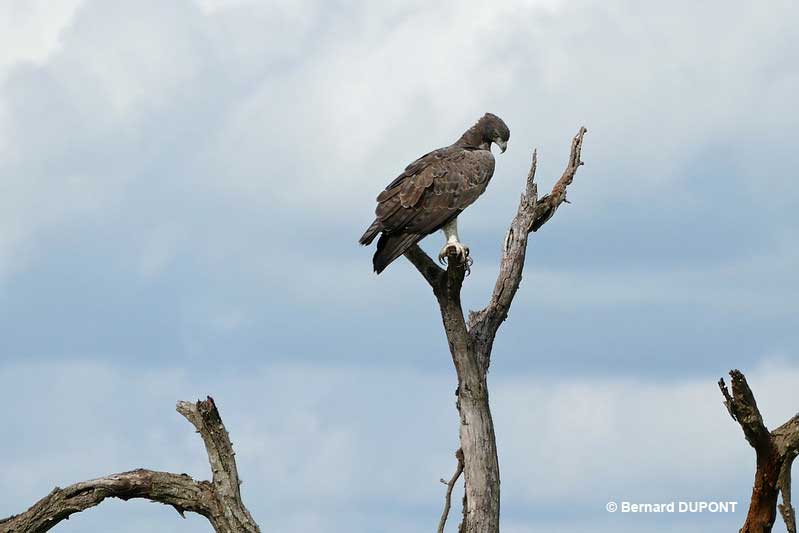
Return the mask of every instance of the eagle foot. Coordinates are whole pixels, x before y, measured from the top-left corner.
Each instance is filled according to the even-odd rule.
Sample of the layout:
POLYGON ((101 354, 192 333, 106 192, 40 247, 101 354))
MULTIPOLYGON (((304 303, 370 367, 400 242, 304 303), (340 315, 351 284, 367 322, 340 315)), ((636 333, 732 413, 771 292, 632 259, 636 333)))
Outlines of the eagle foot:
POLYGON ((458 242, 452 242, 446 244, 441 250, 438 257, 440 264, 444 265, 447 264, 450 258, 455 258, 460 264, 465 265, 467 273, 474 261, 469 256, 470 252, 468 247, 458 242))

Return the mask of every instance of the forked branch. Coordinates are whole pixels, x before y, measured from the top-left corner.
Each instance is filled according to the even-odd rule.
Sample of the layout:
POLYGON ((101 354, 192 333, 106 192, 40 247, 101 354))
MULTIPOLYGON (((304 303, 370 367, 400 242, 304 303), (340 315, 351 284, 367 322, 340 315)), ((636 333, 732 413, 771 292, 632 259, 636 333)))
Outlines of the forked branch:
MULTIPOLYGON (((561 204, 567 201, 567 188, 571 184, 578 169, 584 164, 580 157, 584 136, 588 130, 582 126, 572 140, 569 159, 563 174, 553 187, 551 193, 539 199, 537 195, 537 185, 535 181, 537 166, 537 151, 533 152, 532 163, 527 177, 525 191, 521 196, 518 210, 508 230, 504 241, 499 271, 490 301, 484 309, 469 314, 468 326, 476 341, 485 347, 481 350, 489 355, 497 332, 508 315, 509 309, 521 282, 529 234, 537 230, 549 221, 561 204)), ((490 362, 487 358, 480 363, 487 369, 490 362)))
POLYGON ((795 416, 774 431, 769 432, 764 423, 753 393, 744 376, 739 370, 732 370, 729 374, 731 378, 732 394, 722 378, 718 384, 724 399, 724 403, 732 418, 739 423, 749 444, 755 449, 757 460, 755 477, 749 509, 741 533, 770 533, 776 517, 778 495, 782 494, 782 503, 779 510, 789 533, 796 533, 796 523, 795 512, 791 502, 791 469, 793 461, 799 451, 799 415, 795 416))
POLYGON ((213 473, 213 482, 197 481, 185 474, 177 474, 140 469, 73 484, 65 488, 57 488, 23 513, 0 520, 0 533, 41 533, 51 529, 74 514, 96 506, 107 498, 118 498, 124 500, 138 498, 173 506, 182 517, 185 511, 198 513, 209 520, 217 533, 258 533, 259 529, 241 500, 238 477, 233 450, 226 430, 212 398, 208 397, 205 401, 178 403, 177 410, 192 423, 203 438, 213 473))
POLYGON ((499 327, 506 317, 521 280, 529 234, 544 225, 566 199, 567 188, 572 182, 578 168, 583 164, 580 157, 585 128, 581 128, 572 141, 569 161, 562 175, 550 193, 539 200, 535 180, 537 157, 535 152, 518 209, 504 242, 499 274, 489 304, 480 312, 470 313, 468 324, 464 317, 461 302, 461 290, 468 266, 453 256, 448 257, 447 270, 440 268, 419 246, 413 246, 404 255, 417 269, 432 288, 438 302, 449 347, 458 378, 457 405, 460 416, 460 448, 462 452, 462 462, 449 484, 445 510, 439 525, 439 532, 443 527, 448 513, 452 486, 462 471, 465 479, 464 507, 460 533, 497 533, 499 529, 500 485, 496 441, 488 399, 487 373, 494 339, 499 327))

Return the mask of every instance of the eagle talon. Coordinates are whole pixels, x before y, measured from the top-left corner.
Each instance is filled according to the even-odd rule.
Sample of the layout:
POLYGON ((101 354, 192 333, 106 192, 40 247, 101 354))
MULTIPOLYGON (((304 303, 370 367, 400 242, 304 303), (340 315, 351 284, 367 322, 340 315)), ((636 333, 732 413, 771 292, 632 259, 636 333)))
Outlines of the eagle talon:
POLYGON ((440 264, 444 265, 448 263, 450 257, 456 258, 460 264, 465 265, 467 269, 467 271, 473 262, 469 255, 470 253, 469 248, 458 242, 452 242, 446 244, 441 250, 438 257, 440 264))

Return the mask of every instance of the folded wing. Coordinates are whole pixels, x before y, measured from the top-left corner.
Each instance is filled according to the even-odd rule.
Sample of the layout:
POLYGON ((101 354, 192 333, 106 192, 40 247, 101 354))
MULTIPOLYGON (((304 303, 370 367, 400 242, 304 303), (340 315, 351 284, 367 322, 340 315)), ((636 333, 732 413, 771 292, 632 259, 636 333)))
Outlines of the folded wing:
POLYGON ((484 192, 494 170, 494 159, 490 151, 464 148, 459 146, 451 146, 428 153, 409 165, 377 198, 376 218, 361 238, 361 244, 370 244, 377 235, 382 232, 373 261, 375 271, 380 273, 394 260, 427 235, 436 231, 459 214, 484 192))

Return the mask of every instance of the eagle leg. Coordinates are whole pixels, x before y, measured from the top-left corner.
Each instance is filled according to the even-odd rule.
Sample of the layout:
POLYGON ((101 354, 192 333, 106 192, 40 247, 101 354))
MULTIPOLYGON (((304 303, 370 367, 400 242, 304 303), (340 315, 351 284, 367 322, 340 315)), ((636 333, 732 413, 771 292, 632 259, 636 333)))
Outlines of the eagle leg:
POLYGON ((442 229, 447 239, 445 246, 441 250, 438 257, 441 264, 445 264, 452 257, 456 258, 460 263, 466 265, 467 272, 473 261, 469 256, 469 248, 461 243, 459 240, 457 228, 457 218, 454 218, 443 226, 442 229))

